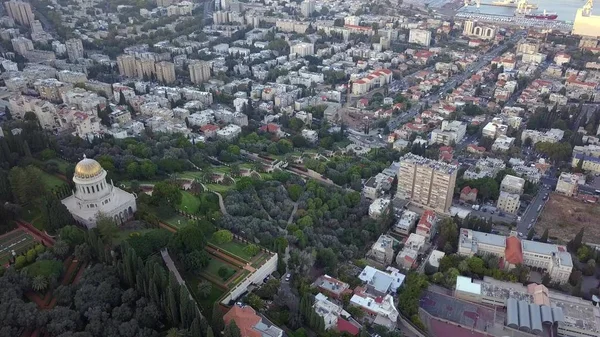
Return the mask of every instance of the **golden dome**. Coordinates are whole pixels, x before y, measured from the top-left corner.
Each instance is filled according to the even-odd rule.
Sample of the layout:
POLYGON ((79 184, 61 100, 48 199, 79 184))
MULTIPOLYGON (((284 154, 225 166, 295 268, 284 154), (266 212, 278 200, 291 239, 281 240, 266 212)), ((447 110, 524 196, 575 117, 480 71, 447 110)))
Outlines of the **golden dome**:
POLYGON ((100 164, 96 161, 92 159, 86 158, 84 155, 84 159, 77 164, 75 168, 74 176, 81 179, 92 178, 100 174, 104 171, 100 164))

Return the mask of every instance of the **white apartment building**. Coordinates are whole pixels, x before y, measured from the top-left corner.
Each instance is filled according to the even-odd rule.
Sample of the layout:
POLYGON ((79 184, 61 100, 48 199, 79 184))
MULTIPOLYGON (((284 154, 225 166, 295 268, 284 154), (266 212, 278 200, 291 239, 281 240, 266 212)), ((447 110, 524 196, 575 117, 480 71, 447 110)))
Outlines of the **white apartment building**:
POLYGON ((16 22, 24 26, 30 26, 35 19, 34 15, 32 11, 30 3, 23 1, 19 1, 14 0, 10 1, 4 2, 4 6, 9 17, 11 17, 16 22))
POLYGON ((344 311, 342 307, 332 302, 323 294, 320 293, 315 296, 315 301, 313 305, 313 309, 317 315, 323 318, 325 325, 325 330, 331 329, 337 326, 338 319, 341 314, 344 311))
POLYGON ((422 46, 429 47, 431 43, 431 31, 427 30, 419 29, 411 29, 409 33, 409 38, 408 42, 411 43, 422 45, 422 46))
POLYGON ((508 126, 504 124, 502 120, 498 118, 494 118, 492 121, 486 124, 482 131, 482 136, 494 139, 502 135, 506 135, 508 128, 508 126))
POLYGON ((384 266, 389 266, 393 262, 394 252, 394 248, 399 242, 395 239, 388 235, 382 234, 378 239, 372 246, 367 254, 367 258, 371 260, 384 266))
POLYGON ((374 219, 378 219, 379 218, 386 213, 386 212, 391 201, 389 199, 383 198, 378 198, 373 201, 369 207, 369 216, 374 219))
POLYGON ((315 1, 313 0, 304 0, 300 5, 302 15, 307 18, 311 16, 314 11, 315 13, 315 1))
POLYGON ((562 172, 558 180, 555 191, 562 194, 570 197, 578 193, 578 186, 582 180, 585 184, 585 178, 580 174, 573 174, 565 172, 562 172))
POLYGON ((29 96, 15 95, 8 98, 8 106, 12 114, 14 119, 23 119, 26 113, 30 111, 35 114, 43 129, 48 130, 57 130, 61 128, 61 124, 57 112, 55 105, 45 100, 29 96))
POLYGON ((85 73, 72 71, 68 70, 63 70, 58 72, 58 77, 59 81, 73 84, 78 83, 83 83, 87 82, 87 76, 85 73))
POLYGON ((456 165, 452 165, 408 153, 400 159, 400 166, 398 174, 398 181, 397 196, 401 198, 409 199, 416 203, 430 207, 440 212, 447 212, 451 205, 456 181, 456 177, 458 169, 456 165))
POLYGON ((506 164, 503 160, 496 158, 491 158, 488 157, 479 159, 476 163, 475 166, 471 167, 464 172, 463 178, 468 180, 472 180, 487 177, 495 178, 498 172, 506 168, 506 164))
POLYGON ((237 125, 233 124, 230 124, 217 131, 217 138, 230 141, 234 139, 241 134, 241 127, 237 125))
POLYGON ((12 45, 15 52, 21 55, 25 55, 28 52, 34 49, 33 42, 30 40, 24 37, 18 37, 11 39, 11 41, 12 45))
POLYGON ((506 175, 503 179, 500 186, 500 190, 506 192, 515 194, 522 195, 524 191, 525 179, 511 175, 506 175))
POLYGON ((451 121, 443 120, 440 129, 436 129, 431 132, 430 137, 429 144, 442 144, 448 146, 459 143, 463 138, 466 132, 467 127, 466 123, 459 121, 451 121))
POLYGON ((564 131, 559 129, 551 129, 545 132, 535 130, 531 130, 527 129, 522 132, 521 139, 523 143, 529 137, 534 145, 539 142, 545 142, 554 143, 558 142, 562 139, 564 135, 564 131))
POLYGON ((502 211, 511 214, 516 214, 520 206, 520 198, 519 194, 508 193, 504 191, 500 191, 499 197, 497 201, 497 208, 502 211))
POLYGON ((75 61, 84 57, 84 50, 83 45, 81 39, 80 39, 73 38, 66 41, 65 42, 66 51, 68 56, 69 60, 74 61, 75 61))
POLYGON ((514 143, 515 139, 514 137, 510 137, 503 135, 497 138, 496 138, 492 146, 491 150, 497 152, 507 152, 514 143))
POLYGON ((570 275, 573 268, 573 264, 570 253, 568 253, 566 247, 557 245, 519 239, 514 231, 509 237, 494 234, 479 232, 464 228, 460 230, 458 254, 467 256, 492 254, 504 260, 506 268, 512 268, 518 264, 523 264, 532 268, 536 268, 546 271, 554 282, 564 283, 568 281, 570 275))
POLYGON ((405 210, 396 224, 394 225, 393 230, 395 232, 402 235, 409 235, 411 231, 415 228, 417 220, 420 218, 417 213, 409 210, 405 210))
POLYGON ((211 63, 204 61, 195 61, 189 64, 190 80, 195 84, 199 84, 205 82, 209 80, 211 76, 211 63))
POLYGON ((301 57, 307 56, 310 55, 314 55, 314 43, 301 42, 290 46, 290 54, 294 53, 301 57))
POLYGON ((404 268, 405 269, 409 270, 416 266, 417 256, 421 251, 425 244, 426 238, 418 234, 412 233, 407 239, 402 250, 398 254, 396 258, 396 264, 404 268))

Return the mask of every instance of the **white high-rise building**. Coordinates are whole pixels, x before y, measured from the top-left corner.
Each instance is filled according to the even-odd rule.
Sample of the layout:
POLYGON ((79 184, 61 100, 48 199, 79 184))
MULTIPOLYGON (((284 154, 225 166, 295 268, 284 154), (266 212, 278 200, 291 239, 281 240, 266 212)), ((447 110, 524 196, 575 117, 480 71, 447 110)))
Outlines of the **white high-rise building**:
POLYGON ((430 207, 439 212, 447 212, 451 205, 455 186, 458 168, 456 165, 452 165, 408 153, 400 158, 400 166, 398 174, 398 180, 397 197, 409 199, 416 203, 430 207))
POLYGON ((195 84, 199 84, 204 82, 210 79, 211 73, 211 66, 209 62, 203 61, 196 61, 189 64, 189 69, 190 77, 191 81, 195 84))
POLYGON ((12 18, 18 23, 25 26, 30 26, 35 19, 31 9, 31 5, 27 2, 21 1, 8 1, 4 3, 4 5, 7 12, 8 16, 12 18))
POLYGON ((431 31, 427 30, 419 29, 411 29, 409 35, 409 43, 413 43, 428 47, 430 45, 431 41, 431 31))
POLYGON ((66 49, 69 60, 74 61, 75 61, 84 57, 84 51, 82 41, 79 39, 72 38, 74 39, 70 39, 65 42, 66 49))
POLYGON ((315 1, 313 0, 306 0, 301 3, 301 12, 304 17, 310 17, 315 10, 315 1))

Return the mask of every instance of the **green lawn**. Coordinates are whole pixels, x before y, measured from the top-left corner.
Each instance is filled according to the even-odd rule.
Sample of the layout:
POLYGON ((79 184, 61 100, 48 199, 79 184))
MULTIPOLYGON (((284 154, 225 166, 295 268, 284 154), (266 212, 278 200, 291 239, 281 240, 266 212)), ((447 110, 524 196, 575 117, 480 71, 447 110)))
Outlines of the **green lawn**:
POLYGON ((47 160, 46 163, 55 163, 58 167, 60 173, 64 175, 65 174, 66 174, 67 167, 68 167, 70 163, 62 159, 58 158, 47 160))
POLYGON ((175 214, 167 218, 160 218, 161 221, 171 225, 178 228, 183 228, 181 227, 187 226, 190 220, 190 219, 187 218, 176 213, 175 214))
POLYGON ((206 187, 210 189, 211 191, 215 191, 221 193, 225 193, 229 191, 235 187, 235 185, 230 185, 212 184, 206 184, 206 187))
POLYGON ((221 297, 226 293, 220 288, 213 284, 212 289, 210 295, 206 298, 201 297, 198 293, 198 284, 201 282, 206 280, 200 277, 188 274, 184 274, 185 281, 201 309, 201 310, 205 317, 212 317, 212 311, 214 303, 221 297))
POLYGON ((28 205, 22 209, 21 214, 21 218, 27 222, 31 223, 33 226, 40 230, 44 230, 45 226, 43 222, 42 223, 41 215, 38 209, 34 208, 33 205, 30 204, 28 205))
POLYGON ((218 259, 212 256, 211 257, 210 262, 206 268, 202 271, 214 277, 219 280, 221 280, 226 283, 234 274, 239 269, 232 265, 218 259), (218 272, 221 267, 226 267, 230 272, 229 277, 223 279, 218 272))
POLYGON ((244 249, 246 246, 246 244, 236 241, 232 241, 228 243, 222 244, 218 244, 214 242, 212 238, 208 240, 212 244, 230 253, 248 261, 250 261, 253 257, 245 252, 244 249))
POLYGON ((190 193, 186 191, 182 191, 182 201, 178 208, 183 211, 188 213, 195 214, 198 210, 200 205, 200 201, 199 198, 190 193))
POLYGON ((182 172, 177 174, 177 177, 180 178, 193 179, 197 179, 201 180, 203 177, 203 172, 199 171, 185 171, 187 172, 182 172))
POLYGON ((225 173, 227 174, 231 171, 229 167, 221 166, 217 166, 219 167, 213 167, 211 168, 213 172, 218 173, 225 173))
POLYGON ((67 183, 63 180, 54 175, 45 172, 40 170, 39 172, 39 176, 42 182, 45 186, 47 188, 51 190, 52 189, 56 187, 59 187, 66 184, 67 183))
POLYGON ((115 246, 126 240, 132 236, 132 233, 138 233, 140 236, 157 229, 151 228, 147 229, 127 230, 122 230, 118 233, 116 238, 113 239, 113 243, 115 246))

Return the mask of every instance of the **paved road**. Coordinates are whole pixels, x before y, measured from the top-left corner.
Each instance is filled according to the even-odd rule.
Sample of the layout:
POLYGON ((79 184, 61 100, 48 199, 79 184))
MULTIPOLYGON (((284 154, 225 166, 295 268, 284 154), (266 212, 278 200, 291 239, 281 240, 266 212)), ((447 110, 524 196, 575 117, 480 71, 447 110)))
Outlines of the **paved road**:
POLYGON ((542 211, 538 212, 538 208, 542 205, 542 209, 546 202, 545 195, 553 190, 546 188, 546 185, 540 184, 540 187, 538 193, 532 200, 525 212, 521 217, 521 221, 517 225, 517 231, 521 233, 526 237, 529 230, 528 227, 531 223, 535 227, 535 223, 541 212, 542 211))
POLYGON ((438 89, 438 91, 427 98, 414 105, 408 112, 390 120, 388 123, 389 130, 394 130, 402 124, 414 118, 417 113, 425 106, 425 103, 430 104, 439 100, 441 96, 448 90, 452 88, 455 88, 456 84, 464 82, 466 79, 489 63, 493 58, 500 55, 508 48, 507 44, 511 42, 514 43, 526 35, 526 31, 521 31, 513 36, 504 44, 496 47, 489 51, 477 62, 470 65, 462 72, 451 77, 445 85, 438 89))

